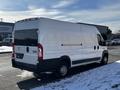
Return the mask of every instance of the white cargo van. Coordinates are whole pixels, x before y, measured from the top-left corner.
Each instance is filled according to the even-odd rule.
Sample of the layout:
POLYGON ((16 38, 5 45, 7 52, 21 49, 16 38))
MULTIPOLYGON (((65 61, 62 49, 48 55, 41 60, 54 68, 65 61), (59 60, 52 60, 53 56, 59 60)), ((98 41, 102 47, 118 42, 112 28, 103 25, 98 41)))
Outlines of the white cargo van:
POLYGON ((13 36, 14 36, 13 46, 12 63, 13 67, 34 72, 35 74, 39 74, 42 72, 56 72, 61 76, 65 76, 70 68, 85 64, 87 64, 95 62, 99 62, 103 64, 107 64, 108 60, 108 53, 107 48, 108 47, 104 46, 104 41, 96 27, 94 26, 82 24, 78 24, 69 22, 61 21, 45 18, 29 18, 31 19, 27 19, 16 22, 15 24, 13 36))

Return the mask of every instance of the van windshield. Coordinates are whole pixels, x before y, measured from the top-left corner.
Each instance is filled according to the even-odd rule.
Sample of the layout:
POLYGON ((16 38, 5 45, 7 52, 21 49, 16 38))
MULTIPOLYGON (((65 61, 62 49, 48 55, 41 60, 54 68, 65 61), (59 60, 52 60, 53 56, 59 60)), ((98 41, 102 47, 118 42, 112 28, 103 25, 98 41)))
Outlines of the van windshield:
POLYGON ((38 40, 38 38, 37 29, 33 29, 29 30, 15 30, 14 37, 14 44, 17 45, 30 46, 37 46, 38 40))

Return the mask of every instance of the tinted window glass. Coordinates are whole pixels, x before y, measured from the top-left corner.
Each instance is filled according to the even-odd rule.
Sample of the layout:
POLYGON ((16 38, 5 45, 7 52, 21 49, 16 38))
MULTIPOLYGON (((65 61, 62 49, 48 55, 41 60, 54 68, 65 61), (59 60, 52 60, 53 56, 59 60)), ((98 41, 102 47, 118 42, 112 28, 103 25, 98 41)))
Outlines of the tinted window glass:
POLYGON ((33 30, 16 30, 14 34, 14 43, 15 45, 19 45, 32 46, 37 46, 38 41, 38 37, 37 30, 35 29, 33 30))
POLYGON ((101 35, 97 34, 97 37, 99 45, 103 45, 102 44, 104 41, 101 35))

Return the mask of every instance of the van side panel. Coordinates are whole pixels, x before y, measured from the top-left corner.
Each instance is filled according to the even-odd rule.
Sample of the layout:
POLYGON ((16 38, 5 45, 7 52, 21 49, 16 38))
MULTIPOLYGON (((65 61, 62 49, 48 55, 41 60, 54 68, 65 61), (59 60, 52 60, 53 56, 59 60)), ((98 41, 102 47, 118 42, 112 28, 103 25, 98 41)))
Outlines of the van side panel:
POLYGON ((40 42, 43 46, 44 50, 44 59, 56 58, 60 58, 60 57, 65 55, 70 57, 71 61, 82 60, 90 58, 98 58, 102 57, 102 55, 101 53, 97 53, 98 51, 99 50, 94 50, 94 46, 98 46, 97 38, 96 34, 100 32, 98 32, 96 27, 92 26, 84 25, 80 24, 76 24, 72 23, 64 22, 53 20, 52 21, 48 19, 41 19, 40 25, 40 29, 41 31, 39 35, 40 35, 40 42))
POLYGON ((79 37, 83 34, 77 32, 80 32, 80 28, 79 25, 73 24, 68 24, 64 22, 63 23, 56 21, 46 20, 42 20, 44 21, 41 21, 40 25, 41 29, 40 38, 41 36, 41 41, 39 42, 43 45, 44 51, 44 59, 55 58, 60 58, 62 56, 66 55, 70 57, 72 60, 72 58, 77 59, 78 55, 77 57, 78 52, 80 55, 81 51, 80 52, 81 47, 80 45, 81 43, 81 38, 83 37, 79 37), (73 36, 76 35, 76 37, 73 36), (47 26, 44 26, 45 25, 47 26))
MULTIPOLYGON (((33 46, 32 45, 31 46, 32 42, 26 45, 15 45, 15 57, 12 62, 13 62, 13 66, 22 69, 29 70, 34 72, 34 68, 37 72, 38 70, 44 72, 44 68, 46 71, 53 66, 52 69, 58 67, 53 67, 56 65, 59 65, 60 63, 60 58, 63 56, 67 56, 71 59, 70 60, 71 67, 78 66, 82 64, 90 63, 93 62, 97 62, 101 60, 103 51, 106 50, 107 50, 107 48, 99 45, 98 43, 97 34, 100 34, 97 29, 96 27, 88 25, 80 24, 73 23, 69 22, 55 20, 44 18, 38 18, 40 19, 28 20, 24 20, 16 23, 15 26, 14 30, 16 31, 27 30, 37 30, 36 33, 38 33, 34 36, 37 36, 37 43, 42 46, 43 52, 42 54, 43 58, 42 60, 38 60, 38 51, 40 52, 40 48, 39 51, 38 48, 37 44, 33 46)), ((27 38, 26 42, 28 41, 32 41, 27 38)), ((32 35, 28 35, 31 36, 32 38, 32 35)))

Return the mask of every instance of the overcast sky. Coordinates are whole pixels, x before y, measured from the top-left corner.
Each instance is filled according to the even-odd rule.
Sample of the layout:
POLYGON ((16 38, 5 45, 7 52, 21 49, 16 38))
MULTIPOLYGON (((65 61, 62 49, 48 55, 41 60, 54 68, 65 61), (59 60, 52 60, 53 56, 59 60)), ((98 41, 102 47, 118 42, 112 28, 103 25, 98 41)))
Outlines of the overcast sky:
POLYGON ((25 18, 36 17, 45 17, 52 18, 60 20, 75 22, 93 23, 96 24, 106 25, 110 27, 113 31, 120 30, 120 0, 0 0, 0 18, 3 18, 3 21, 12 22, 14 22, 25 18))

